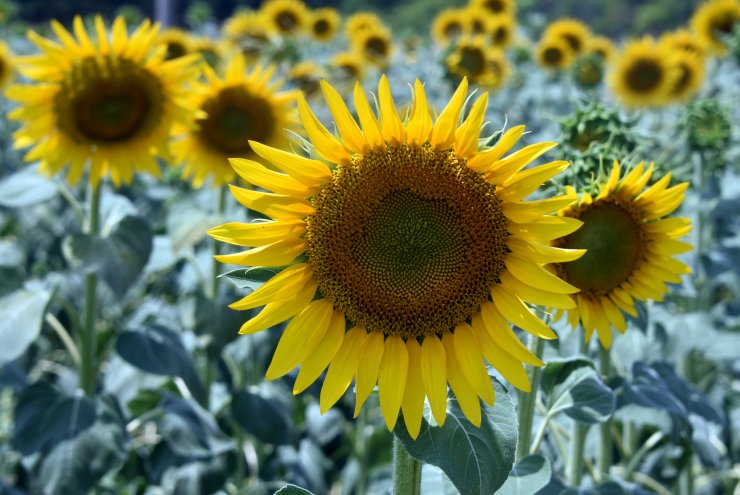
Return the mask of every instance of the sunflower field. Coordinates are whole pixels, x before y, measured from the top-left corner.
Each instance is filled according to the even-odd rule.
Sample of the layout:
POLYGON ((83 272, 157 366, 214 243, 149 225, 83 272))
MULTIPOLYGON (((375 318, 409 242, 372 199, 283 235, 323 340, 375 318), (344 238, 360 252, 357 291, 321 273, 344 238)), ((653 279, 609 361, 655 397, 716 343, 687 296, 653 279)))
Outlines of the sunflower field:
POLYGON ((255 2, 173 2, 24 2, 0 1, 0 492, 9 494, 448 495, 740 495, 740 0, 588 2, 515 0, 385 2, 274 0, 255 2))

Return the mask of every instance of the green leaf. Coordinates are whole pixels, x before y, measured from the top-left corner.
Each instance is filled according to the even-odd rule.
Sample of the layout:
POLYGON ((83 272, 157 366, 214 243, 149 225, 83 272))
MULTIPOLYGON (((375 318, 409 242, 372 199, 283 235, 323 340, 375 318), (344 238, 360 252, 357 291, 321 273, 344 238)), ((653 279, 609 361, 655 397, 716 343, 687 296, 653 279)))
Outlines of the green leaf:
POLYGON ((0 298, 0 365, 10 362, 21 356, 40 334, 47 305, 50 298, 50 293, 43 290, 31 290, 21 289, 0 298))
POLYGON ((60 442, 74 438, 80 433, 90 427, 95 422, 95 406, 92 400, 82 395, 69 396, 63 394, 53 386, 43 382, 37 382, 27 387, 20 392, 16 406, 12 436, 12 444, 22 455, 29 455, 37 452, 49 450, 60 442))
POLYGON ((166 222, 167 232, 172 244, 172 249, 176 252, 193 247, 206 237, 207 231, 219 222, 219 219, 211 215, 205 213, 202 208, 190 201, 182 201, 173 205, 170 209, 166 222))
POLYGON ((0 206, 11 208, 20 208, 32 206, 52 198, 57 194, 57 188, 53 181, 41 176, 34 169, 23 169, 1 180, 0 183, 0 206))
POLYGON ((546 398, 547 416, 553 416, 562 412, 578 422, 589 424, 604 422, 611 416, 615 408, 615 394, 611 389, 602 383, 597 374, 591 361, 582 357, 549 361, 543 370, 541 387, 546 398))
POLYGON ((275 495, 314 495, 310 491, 292 484, 287 484, 286 486, 280 489, 273 494, 275 495))
POLYGON ((442 469, 462 495, 490 495, 503 485, 507 478, 513 464, 517 439, 517 426, 516 413, 508 391, 494 378, 496 401, 494 408, 482 404, 482 421, 479 429, 467 420, 454 397, 448 398, 447 417, 443 426, 432 426, 423 418, 420 435, 415 442, 409 435, 403 421, 399 420, 394 432, 411 456, 423 462, 437 466, 442 469))
POLYGON ((537 454, 532 454, 523 458, 516 463, 503 486, 495 493, 498 495, 528 495, 536 493, 547 485, 550 481, 552 473, 550 464, 548 459, 541 455, 537 454))
POLYGON ((89 272, 96 272, 119 297, 124 295, 137 279, 148 262, 152 247, 152 233, 146 221, 140 217, 132 216, 126 216, 117 224, 112 229, 107 237, 95 237, 82 233, 73 234, 65 239, 63 245, 63 253, 72 266, 77 267, 89 272))
POLYGON ((119 335, 115 344, 116 352, 126 361, 132 365, 147 372, 158 375, 177 376, 183 379, 193 395, 201 400, 206 393, 189 352, 185 349, 178 334, 171 330, 159 325, 151 325, 138 330, 126 330, 119 335))
POLYGON ((160 407, 165 413, 159 422, 159 430, 169 449, 177 455, 187 459, 200 460, 208 459, 234 450, 234 442, 220 429, 213 416, 193 402, 181 398, 169 392, 164 392, 160 407))
POLYGON ((232 309, 227 306, 238 297, 220 289, 217 298, 208 297, 199 290, 195 295, 195 316, 194 329, 195 333, 207 339, 207 350, 213 357, 218 357, 224 347, 239 336, 239 330, 243 323, 248 320, 254 311, 247 314, 232 309))
POLYGON ((236 269, 220 275, 219 278, 223 277, 229 280, 237 287, 242 289, 247 288, 253 290, 255 290, 282 270, 279 268, 255 267, 253 268, 248 268, 236 269))
POLYGON ((269 393, 263 388, 252 387, 246 390, 239 390, 234 393, 231 404, 232 416, 244 430, 264 442, 280 445, 290 443, 292 439, 292 426, 290 405, 278 395, 269 393))

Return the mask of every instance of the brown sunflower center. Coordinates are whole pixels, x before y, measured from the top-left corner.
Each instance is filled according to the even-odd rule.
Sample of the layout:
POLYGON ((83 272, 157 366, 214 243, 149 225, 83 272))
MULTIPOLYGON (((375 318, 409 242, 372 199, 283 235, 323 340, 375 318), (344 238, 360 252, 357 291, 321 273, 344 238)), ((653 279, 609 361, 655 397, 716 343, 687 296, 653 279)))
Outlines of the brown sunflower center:
POLYGON ((587 253, 576 261, 556 264, 558 276, 582 290, 581 294, 586 297, 598 297, 608 294, 631 276, 645 252, 645 232, 639 213, 617 198, 611 198, 580 207, 574 216, 585 223, 576 232, 556 242, 557 247, 572 249, 587 249, 587 253))
POLYGON ((129 60, 120 58, 114 55, 84 58, 76 63, 69 69, 61 83, 60 90, 54 100, 54 110, 60 129, 76 142, 113 143, 125 141, 150 131, 157 125, 163 113, 162 102, 163 98, 161 82, 147 69, 129 60))
POLYGON ((631 90, 642 93, 649 93, 656 90, 660 85, 663 79, 663 72, 658 61, 651 59, 644 58, 635 60, 626 72, 625 82, 631 90))
POLYGON ((563 38, 573 50, 575 53, 579 53, 582 48, 583 44, 581 38, 574 34, 570 33, 566 33, 562 35, 563 38))
POLYGON ((503 11, 504 11, 505 7, 504 3, 500 0, 487 0, 484 5, 490 11, 495 13, 499 13, 503 11))
POLYGON ((313 27, 314 33, 318 35, 323 35, 329 32, 330 28, 329 22, 325 19, 319 19, 314 22, 313 27))
POLYGON ((711 30, 713 34, 718 33, 714 36, 718 39, 723 36, 731 34, 735 23, 739 20, 730 12, 720 12, 711 21, 711 30))
POLYGON ((410 338, 444 332, 472 316, 489 296, 490 289, 505 268, 503 260, 507 252, 507 224, 494 189, 481 175, 472 171, 450 151, 434 151, 429 146, 415 147, 404 145, 362 156, 356 155, 351 164, 337 168, 333 181, 313 199, 316 212, 307 219, 308 256, 322 295, 333 303, 351 321, 368 329, 410 338))
POLYGON ((680 75, 677 81, 674 86, 672 91, 674 95, 679 95, 685 91, 691 83, 693 74, 692 68, 685 61, 680 61, 677 65, 679 69, 680 75))
POLYGON ((168 41, 166 44, 166 49, 165 60, 175 59, 183 56, 187 54, 187 49, 184 44, 178 41, 168 41))
POLYGON ((556 66, 560 64, 563 58, 563 53, 559 48, 555 47, 547 47, 543 52, 543 58, 545 62, 549 65, 556 66))
POLYGON ((213 148, 223 153, 232 154, 242 154, 250 152, 249 140, 265 141, 270 135, 274 126, 274 118, 271 106, 266 99, 251 92, 242 86, 235 86, 222 89, 217 95, 206 100, 200 108, 208 114, 206 118, 197 121, 200 127, 199 132, 202 140, 213 148))
POLYGON ((276 15, 275 20, 280 30, 287 33, 291 32, 297 28, 298 24, 298 17, 294 12, 286 10, 280 12, 276 15))
POLYGON ((486 62, 484 53, 479 49, 475 47, 462 47, 460 50, 460 56, 458 66, 467 74, 474 77, 479 75, 484 72, 486 62))
POLYGON ((480 34, 484 32, 486 28, 486 23, 484 19, 478 18, 473 18, 471 21, 471 29, 473 34, 480 34))
POLYGON ((388 52, 389 47, 387 42, 384 38, 377 36, 371 36, 366 40, 365 45, 365 53, 369 56, 373 58, 379 57, 381 58, 386 56, 388 52))
POLYGON ((502 25, 493 29, 492 34, 492 40, 494 44, 498 46, 503 45, 507 43, 510 37, 510 31, 506 26, 502 25))
POLYGON ((455 39, 462 35, 463 30, 462 26, 458 21, 454 20, 449 22, 444 27, 443 31, 445 36, 449 39, 455 39))

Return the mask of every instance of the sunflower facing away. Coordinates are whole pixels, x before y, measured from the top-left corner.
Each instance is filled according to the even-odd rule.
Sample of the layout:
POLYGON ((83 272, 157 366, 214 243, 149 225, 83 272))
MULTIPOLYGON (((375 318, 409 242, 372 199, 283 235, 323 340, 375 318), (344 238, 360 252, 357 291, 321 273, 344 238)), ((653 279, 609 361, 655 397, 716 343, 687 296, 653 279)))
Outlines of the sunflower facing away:
POLYGON ((377 383, 382 413, 389 430, 394 427, 400 409, 412 438, 418 437, 425 395, 438 425, 445 421, 448 382, 471 423, 481 424, 480 398, 491 405, 495 396, 484 362, 484 358, 514 386, 528 391, 530 385, 523 364, 543 365, 518 339, 508 321, 542 338, 555 338, 554 332, 533 313, 527 303, 567 308, 574 306, 569 294, 577 290, 542 267, 546 263, 571 261, 582 255, 581 250, 562 250, 547 245, 553 239, 573 232, 581 221, 548 215, 576 199, 566 196, 527 202, 523 200, 569 164, 561 161, 522 170, 556 143, 533 144, 505 157, 524 131, 523 125, 508 130, 493 148, 479 152, 478 141, 489 96, 484 93, 477 99, 463 123, 458 123, 469 85, 463 81, 444 110, 433 122, 422 84, 416 80, 410 116, 405 123, 400 118, 385 75, 378 86, 379 113, 376 117, 360 84, 355 85, 354 101, 359 123, 353 117, 339 93, 325 81, 321 85, 339 131, 338 138, 320 123, 302 96, 297 103, 306 134, 325 163, 252 142, 255 153, 280 170, 280 174, 255 161, 232 159, 237 172, 247 181, 271 193, 232 187, 232 193, 244 207, 266 214, 273 221, 254 223, 227 223, 208 231, 215 239, 251 249, 217 257, 223 263, 276 268, 276 274, 258 289, 230 306, 241 311, 264 306, 260 313, 242 326, 241 333, 252 334, 289 320, 267 371, 267 380, 279 378, 300 365, 293 393, 301 393, 328 368, 319 399, 322 413, 329 409, 356 379, 356 415, 377 383))
MULTIPOLYGON (((627 329, 622 311, 637 317, 634 301, 652 299, 660 302, 668 291, 665 283, 681 283, 680 275, 690 273, 690 267, 672 257, 690 250, 692 246, 677 239, 691 231, 690 219, 667 217, 681 205, 689 183, 668 187, 671 179, 670 173, 646 188, 654 169, 652 164, 646 169, 642 162, 620 180, 620 165, 615 161, 607 181, 599 186, 600 190, 596 198, 585 192, 578 202, 560 211, 561 217, 581 220, 584 224, 578 231, 555 241, 553 246, 570 249, 587 249, 586 254, 580 259, 570 263, 554 264, 556 274, 581 290, 572 296, 578 307, 568 310, 568 321, 574 329, 580 322, 589 341, 595 329, 604 348, 610 347, 612 340, 612 326, 622 333, 627 329)), ((559 310, 555 317, 560 318, 563 312, 559 310)), ((574 194, 573 188, 568 187, 569 193, 574 194)))
POLYGON ((195 187, 201 187, 210 176, 213 185, 219 186, 234 180, 234 171, 228 161, 229 157, 240 156, 254 158, 248 140, 255 140, 274 147, 286 147, 289 142, 285 129, 295 129, 299 123, 291 110, 297 94, 294 90, 278 93, 281 83, 270 81, 275 67, 256 66, 248 73, 242 54, 236 54, 226 67, 223 79, 210 67, 203 67, 205 82, 195 84, 192 99, 206 115, 196 121, 197 127, 190 130, 171 146, 178 162, 185 164, 183 176, 191 179, 195 187))
POLYGON ((665 105, 669 101, 671 93, 680 76, 679 68, 671 62, 671 52, 665 45, 657 43, 649 36, 642 39, 628 42, 613 63, 609 80, 613 93, 624 105, 632 107, 665 105))
POLYGON ((33 32, 29 34, 30 40, 42 50, 41 54, 21 58, 19 71, 37 84, 12 86, 8 91, 8 97, 20 103, 20 107, 9 113, 10 118, 24 122, 22 126, 14 135, 17 147, 33 146, 25 158, 30 161, 39 160, 43 171, 53 174, 70 164, 68 179, 72 185, 78 181, 89 162, 89 180, 94 186, 104 177, 109 175, 116 186, 131 181, 135 171, 145 171, 159 175, 156 156, 166 154, 170 130, 173 123, 188 123, 196 113, 187 84, 199 75, 194 63, 199 58, 195 54, 164 62, 164 48, 152 51, 159 28, 145 21, 129 36, 122 17, 116 18, 109 35, 100 16, 95 18, 96 40, 90 39, 79 15, 74 21, 74 37, 58 22, 52 21, 51 26, 61 43, 44 38, 33 32))
POLYGON ((4 88, 13 78, 14 66, 11 52, 6 42, 0 41, 0 89, 4 88))
POLYGON ((691 24, 693 30, 699 39, 703 41, 713 55, 723 56, 727 54, 727 45, 723 38, 731 35, 736 25, 740 23, 740 1, 736 0, 711 0, 701 4, 692 17, 691 24))

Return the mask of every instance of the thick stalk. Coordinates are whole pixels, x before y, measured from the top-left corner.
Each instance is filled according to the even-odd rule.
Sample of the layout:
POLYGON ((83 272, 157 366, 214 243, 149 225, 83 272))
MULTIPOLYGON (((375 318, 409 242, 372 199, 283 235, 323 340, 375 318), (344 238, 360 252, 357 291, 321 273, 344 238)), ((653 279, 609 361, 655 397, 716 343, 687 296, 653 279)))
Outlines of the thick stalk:
MULTIPOLYGON (((540 367, 532 366, 529 373, 531 385, 531 390, 529 393, 519 390, 519 399, 518 424, 518 437, 516 455, 517 460, 529 454, 531 442, 535 405, 538 393, 539 379, 541 371, 540 367)), ((529 348, 536 356, 541 357, 544 349, 544 340, 532 335, 529 337, 529 348)))
MULTIPOLYGON (((91 396, 95 393, 97 377, 97 365, 96 332, 95 326, 97 274, 93 271, 85 275, 85 295, 83 324, 80 337, 80 386, 86 395, 91 396)), ((99 216, 101 189, 99 184, 95 185, 89 184, 89 202, 87 222, 83 230, 87 234, 95 238, 99 233, 99 216)))
POLYGON ((393 439, 393 477, 394 495, 420 495, 422 463, 411 457, 405 449, 398 438, 394 434, 393 439))
MULTIPOLYGON (((598 462, 598 470, 604 478, 607 476, 612 463, 612 448, 611 431, 612 421, 609 419, 600 425, 600 452, 598 462)), ((603 380, 607 380, 611 372, 610 351, 600 345, 599 348, 600 373, 603 380)))
POLYGON ((357 487, 355 491, 355 495, 366 495, 368 481, 367 444, 365 431, 367 419, 367 408, 363 407, 360 411, 355 424, 355 432, 354 445, 355 455, 359 464, 359 469, 357 487))
MULTIPOLYGON (((581 480, 581 476, 583 469, 583 460, 586 435, 588 431, 588 425, 583 424, 578 422, 574 422, 572 437, 572 450, 568 465, 567 473, 569 485, 576 487, 580 486, 581 480)), ((588 347, 585 337, 582 337, 579 344, 579 354, 586 356, 588 347)))

